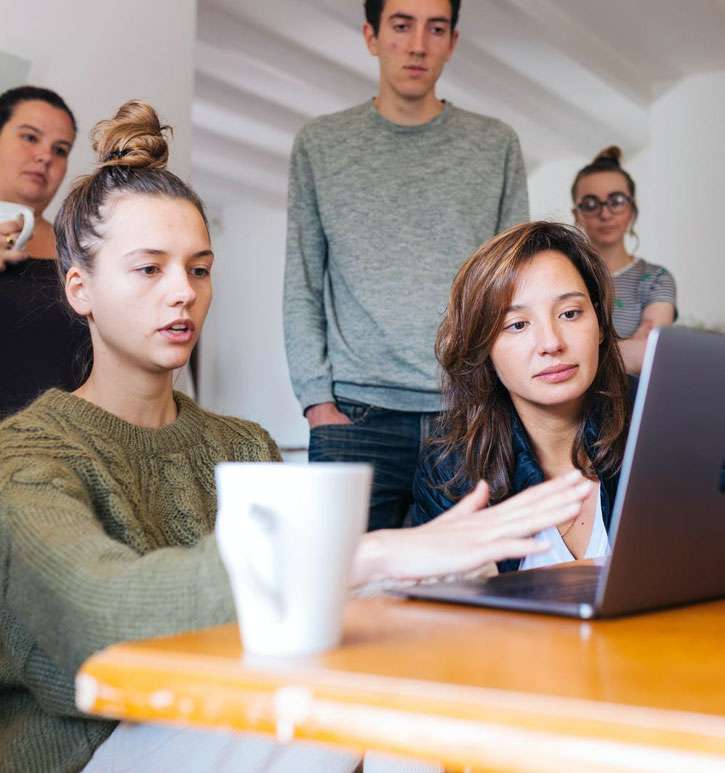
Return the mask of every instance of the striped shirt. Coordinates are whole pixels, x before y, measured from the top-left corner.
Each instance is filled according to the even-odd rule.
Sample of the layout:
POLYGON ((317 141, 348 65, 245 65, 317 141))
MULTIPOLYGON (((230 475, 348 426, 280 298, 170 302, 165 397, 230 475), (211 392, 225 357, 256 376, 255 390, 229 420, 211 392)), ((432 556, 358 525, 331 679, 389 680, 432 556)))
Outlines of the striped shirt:
POLYGON ((661 266, 650 263, 641 258, 636 258, 628 266, 613 274, 615 289, 615 297, 613 313, 613 319, 616 331, 623 338, 630 338, 639 327, 644 309, 651 304, 657 302, 667 302, 675 306, 675 318, 676 316, 676 290, 674 278, 668 270, 661 266))

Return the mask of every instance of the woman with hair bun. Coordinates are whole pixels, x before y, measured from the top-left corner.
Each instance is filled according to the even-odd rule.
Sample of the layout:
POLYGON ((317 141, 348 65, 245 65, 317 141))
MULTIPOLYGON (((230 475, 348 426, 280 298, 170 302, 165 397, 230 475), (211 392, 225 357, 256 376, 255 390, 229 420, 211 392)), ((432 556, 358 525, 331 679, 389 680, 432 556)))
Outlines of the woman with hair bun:
POLYGON ((616 146, 610 146, 599 153, 591 163, 579 170, 572 185, 571 192, 574 207, 572 211, 578 226, 583 229, 596 249, 604 259, 614 279, 616 295, 614 303, 614 322, 617 333, 622 339, 620 347, 627 371, 632 374, 640 373, 648 333, 653 327, 672 324, 676 316, 676 291, 674 279, 668 270, 661 266, 650 263, 628 252, 625 242, 628 233, 636 238, 634 226, 638 214, 633 177, 621 166, 621 150, 616 146))
MULTIPOLYGON (((165 168, 168 152, 165 130, 151 106, 135 101, 122 105, 113 120, 100 122, 93 133, 99 168, 74 184, 55 221, 61 279, 70 307, 89 322, 94 362, 88 379, 73 393, 52 389, 0 425, 0 693, 0 758, 7 769, 34 771, 191 770, 198 771, 352 771, 358 763, 357 755, 318 746, 282 746, 258 737, 118 723, 83 716, 74 705, 74 676, 89 655, 118 641, 170 634, 231 621, 235 618, 233 597, 213 534, 216 508, 214 466, 221 461, 279 461, 277 446, 262 428, 248 421, 211 414, 172 388, 172 371, 187 362, 210 305, 213 257, 204 209, 194 191, 165 168)), ((487 507, 488 493, 484 483, 435 522, 415 529, 378 531, 362 536, 350 573, 353 587, 379 580, 411 580, 476 570, 491 561, 534 554, 546 549, 529 535, 577 515, 592 486, 577 473, 550 481, 498 506, 487 507)))

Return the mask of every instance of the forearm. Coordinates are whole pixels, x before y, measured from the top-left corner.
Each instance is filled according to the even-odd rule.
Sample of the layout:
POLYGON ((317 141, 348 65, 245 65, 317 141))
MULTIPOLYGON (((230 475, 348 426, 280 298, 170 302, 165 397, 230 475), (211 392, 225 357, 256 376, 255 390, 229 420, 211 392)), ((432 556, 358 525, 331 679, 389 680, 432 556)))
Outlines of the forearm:
POLYGON ((38 502, 36 507, 3 514, 3 553, 13 558, 4 562, 3 593, 2 603, 19 627, 64 672, 73 673, 90 654, 115 642, 168 634, 223 622, 234 618, 233 600, 227 577, 212 534, 193 547, 166 547, 140 555, 126 545, 109 537, 82 502, 68 497, 50 496, 47 502, 38 502))
POLYGON ((623 360, 626 372, 631 375, 639 375, 642 367, 647 340, 640 338, 630 338, 619 342, 618 346, 623 360))

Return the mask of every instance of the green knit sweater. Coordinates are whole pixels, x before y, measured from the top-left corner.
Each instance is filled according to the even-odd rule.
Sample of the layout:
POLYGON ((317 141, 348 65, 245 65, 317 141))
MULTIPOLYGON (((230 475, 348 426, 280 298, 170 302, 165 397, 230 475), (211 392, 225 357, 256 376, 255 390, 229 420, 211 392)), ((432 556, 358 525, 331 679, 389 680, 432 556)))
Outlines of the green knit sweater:
POLYGON ((216 507, 213 471, 216 463, 225 460, 256 461, 279 460, 279 452, 270 437, 256 424, 205 412, 182 394, 174 394, 179 413, 174 423, 157 430, 134 426, 73 395, 51 389, 22 412, 0 423, 0 770, 34 773, 81 770, 116 723, 87 718, 74 707, 74 678, 79 666, 93 653, 115 642, 168 634, 234 620, 233 599, 213 534, 216 507))

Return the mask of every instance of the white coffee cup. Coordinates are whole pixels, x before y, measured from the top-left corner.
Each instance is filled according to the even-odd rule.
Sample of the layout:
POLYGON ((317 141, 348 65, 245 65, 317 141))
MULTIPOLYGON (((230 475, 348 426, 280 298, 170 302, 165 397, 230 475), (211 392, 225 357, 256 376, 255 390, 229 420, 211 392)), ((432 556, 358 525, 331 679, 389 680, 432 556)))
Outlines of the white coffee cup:
MULTIPOLYGON (((18 203, 6 201, 0 201, 0 222, 3 222, 17 219, 19 215, 23 215, 23 227, 12 248, 14 250, 21 250, 29 239, 32 234, 34 226, 34 212, 28 207, 18 203)), ((0 246, 6 246, 0 242, 0 246)))
POLYGON ((366 528, 373 468, 364 464, 336 463, 295 464, 283 463, 230 463, 219 464, 215 469, 218 501, 216 532, 218 546, 232 585, 245 654, 279 656, 305 655, 334 647, 339 643, 351 565, 358 541, 366 528))

